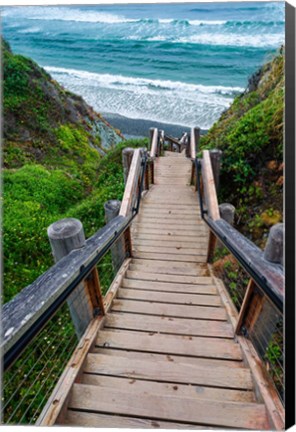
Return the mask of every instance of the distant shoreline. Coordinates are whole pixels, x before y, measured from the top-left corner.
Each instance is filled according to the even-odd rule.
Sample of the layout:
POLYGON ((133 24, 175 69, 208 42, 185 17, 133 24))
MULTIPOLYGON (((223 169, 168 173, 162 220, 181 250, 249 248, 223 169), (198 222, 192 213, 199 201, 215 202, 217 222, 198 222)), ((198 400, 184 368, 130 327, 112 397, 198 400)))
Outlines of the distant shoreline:
MULTIPOLYGON (((115 128, 120 130, 123 135, 127 138, 145 137, 149 137, 149 129, 152 127, 156 127, 159 129, 165 130, 166 133, 176 137, 181 137, 182 133, 190 131, 190 127, 183 126, 149 120, 141 119, 134 119, 123 116, 118 114, 110 113, 102 113, 102 116, 115 128)), ((207 133, 207 130, 201 128, 201 134, 203 135, 207 133)))

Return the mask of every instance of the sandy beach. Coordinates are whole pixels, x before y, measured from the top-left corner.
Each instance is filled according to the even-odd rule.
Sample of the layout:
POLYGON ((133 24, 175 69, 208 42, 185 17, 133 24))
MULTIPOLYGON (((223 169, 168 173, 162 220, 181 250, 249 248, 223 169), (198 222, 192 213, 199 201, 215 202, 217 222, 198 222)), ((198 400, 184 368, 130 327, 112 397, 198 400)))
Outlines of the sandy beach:
MULTIPOLYGON (((120 130, 126 138, 141 137, 149 137, 149 129, 153 127, 164 130, 166 133, 171 135, 175 137, 180 137, 185 132, 189 132, 190 128, 185 126, 159 122, 141 119, 134 119, 123 116, 117 114, 109 113, 102 113, 103 117, 114 127, 120 130)), ((205 134, 208 130, 201 130, 201 134, 205 134)))

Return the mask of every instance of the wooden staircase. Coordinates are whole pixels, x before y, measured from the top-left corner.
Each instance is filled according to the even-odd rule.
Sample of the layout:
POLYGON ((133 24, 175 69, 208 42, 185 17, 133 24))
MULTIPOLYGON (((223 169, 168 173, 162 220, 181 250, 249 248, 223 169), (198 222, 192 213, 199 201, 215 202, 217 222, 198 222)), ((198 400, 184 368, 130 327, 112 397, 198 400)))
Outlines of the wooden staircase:
POLYGON ((182 154, 166 152, 164 157, 159 157, 155 163, 155 183, 143 199, 139 213, 132 227, 133 256, 126 266, 126 270, 118 280, 119 287, 78 375, 69 395, 66 407, 58 419, 58 424, 100 427, 194 429, 228 428, 261 430, 270 428, 265 405, 256 399, 251 371, 244 361, 241 347, 235 338, 230 316, 218 284, 206 262, 208 231, 200 216, 196 194, 189 184, 191 167, 191 162, 182 154))

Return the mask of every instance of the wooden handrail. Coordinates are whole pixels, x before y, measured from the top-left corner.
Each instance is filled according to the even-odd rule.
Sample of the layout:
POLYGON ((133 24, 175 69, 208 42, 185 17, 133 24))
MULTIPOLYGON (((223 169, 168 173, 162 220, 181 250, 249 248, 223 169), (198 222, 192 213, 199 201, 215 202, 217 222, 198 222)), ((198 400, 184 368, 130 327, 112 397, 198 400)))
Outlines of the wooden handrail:
POLYGON ((121 216, 117 216, 86 241, 84 246, 78 249, 72 251, 39 277, 30 285, 25 288, 9 302, 3 305, 2 312, 2 332, 3 336, 1 348, 5 355, 8 354, 4 360, 9 364, 11 358, 17 356, 21 350, 27 346, 27 345, 66 299, 79 283, 87 277, 93 269, 96 264, 111 246, 118 237, 127 229, 132 220, 121 216))
POLYGON ((150 156, 152 158, 153 158, 157 156, 158 140, 158 129, 156 128, 154 128, 152 139, 151 145, 150 156))
POLYGON ((210 154, 209 150, 203 150, 202 169, 202 173, 203 185, 204 195, 207 207, 208 215, 214 220, 220 219, 220 214, 219 210, 217 197, 214 177, 212 169, 210 154))
POLYGON ((120 210, 119 215, 126 217, 130 216, 132 213, 133 206, 138 194, 136 192, 137 187, 138 187, 141 168, 141 149, 136 149, 134 152, 129 172, 128 177, 120 210))
POLYGON ((283 311, 284 286, 284 274, 282 266, 268 261, 264 258, 264 252, 224 220, 220 216, 215 184, 210 155, 209 150, 204 150, 202 161, 202 182, 205 200, 207 207, 207 216, 201 214, 210 229, 208 256, 208 261, 212 257, 217 238, 224 244, 243 267, 256 284, 280 311, 283 311))

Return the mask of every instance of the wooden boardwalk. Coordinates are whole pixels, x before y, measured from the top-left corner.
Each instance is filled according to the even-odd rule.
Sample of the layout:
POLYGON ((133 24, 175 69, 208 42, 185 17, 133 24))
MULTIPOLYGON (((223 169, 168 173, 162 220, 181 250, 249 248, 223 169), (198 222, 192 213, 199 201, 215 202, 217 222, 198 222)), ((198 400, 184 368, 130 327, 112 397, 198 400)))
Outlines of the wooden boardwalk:
POLYGON ((167 156, 158 158, 155 164, 155 182, 142 202, 140 212, 132 226, 133 258, 129 261, 114 299, 69 395, 67 407, 57 423, 99 427, 204 429, 208 428, 269 429, 269 424, 264 403, 256 401, 251 372, 244 362, 241 347, 234 337, 234 330, 217 281, 212 275, 206 262, 208 231, 200 216, 196 194, 189 184, 191 163, 183 154, 165 152, 167 156))

